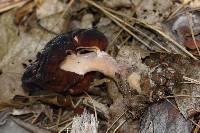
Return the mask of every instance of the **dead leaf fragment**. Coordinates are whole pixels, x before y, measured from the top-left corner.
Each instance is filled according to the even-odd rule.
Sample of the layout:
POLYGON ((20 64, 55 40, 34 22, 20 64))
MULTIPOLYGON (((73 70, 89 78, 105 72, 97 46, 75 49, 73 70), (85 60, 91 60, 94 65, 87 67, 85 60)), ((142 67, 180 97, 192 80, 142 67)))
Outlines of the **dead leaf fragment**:
POLYGON ((50 16, 54 14, 59 13, 63 11, 64 11, 64 10, 66 6, 65 4, 58 0, 50 0, 52 1, 43 0, 42 4, 38 7, 36 11, 37 17, 39 19, 40 19, 50 16))
POLYGON ((179 111, 174 108, 171 104, 166 101, 161 103, 155 104, 149 107, 147 112, 142 119, 140 130, 141 133, 154 133, 162 131, 163 132, 177 133, 178 132, 190 133, 192 130, 192 123, 188 120, 187 120, 181 115, 179 111))
POLYGON ((169 10, 174 8, 174 6, 171 0, 143 0, 138 6, 136 9, 136 13, 138 17, 138 19, 142 20, 149 24, 158 24, 164 20, 165 20, 166 16, 167 18, 168 16, 172 11, 173 10, 169 10))
POLYGON ((80 23, 81 27, 81 28, 85 29, 90 28, 92 28, 93 25, 92 24, 94 20, 94 16, 91 14, 87 14, 83 16, 81 20, 81 25, 80 23))
MULTIPOLYGON (((23 90, 21 86, 21 76, 24 71, 24 67, 28 65, 34 58, 38 51, 43 48, 44 44, 51 39, 53 35, 43 31, 43 30, 38 27, 31 29, 28 33, 24 33, 20 28, 20 34, 18 34, 19 30, 13 22, 13 18, 15 13, 14 11, 10 11, 0 15, 0 26, 1 30, 0 35, 0 60, 1 58, 0 65, 1 74, 0 77, 0 84, 1 82, 0 91, 1 94, 0 99, 0 104, 7 103, 9 103, 12 98, 16 95, 26 95, 23 90)), ((54 22, 54 20, 48 21, 50 23, 54 22)))

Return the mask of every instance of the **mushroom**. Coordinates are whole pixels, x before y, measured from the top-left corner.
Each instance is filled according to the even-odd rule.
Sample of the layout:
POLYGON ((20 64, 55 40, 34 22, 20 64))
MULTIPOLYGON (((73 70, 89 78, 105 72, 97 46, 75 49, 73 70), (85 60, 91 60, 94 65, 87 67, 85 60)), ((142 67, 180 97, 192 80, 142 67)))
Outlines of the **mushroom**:
POLYGON ((47 44, 40 54, 38 54, 36 61, 35 61, 27 67, 22 77, 22 85, 24 89, 31 93, 37 92, 39 90, 49 90, 55 92, 70 92, 71 94, 75 94, 80 93, 84 90, 88 88, 93 78, 93 71, 99 71, 107 76, 114 77, 115 74, 120 68, 115 60, 105 52, 102 50, 105 50, 107 46, 107 40, 105 36, 100 32, 95 29, 79 29, 70 32, 59 35, 53 39, 49 42, 47 44))

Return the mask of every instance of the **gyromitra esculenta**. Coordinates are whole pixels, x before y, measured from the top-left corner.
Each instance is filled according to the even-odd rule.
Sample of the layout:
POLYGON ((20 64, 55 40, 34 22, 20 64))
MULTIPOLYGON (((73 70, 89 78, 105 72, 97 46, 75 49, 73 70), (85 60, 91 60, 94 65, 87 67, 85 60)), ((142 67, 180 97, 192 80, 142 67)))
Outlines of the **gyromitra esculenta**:
POLYGON ((103 51, 107 46, 107 40, 103 33, 100 32, 95 29, 80 29, 59 35, 46 44, 45 48, 37 55, 37 59, 31 64, 27 67, 22 77, 22 84, 23 88, 29 92, 34 92, 38 90, 50 90, 56 92, 68 92, 72 94, 77 94, 88 88, 93 78, 93 72, 98 71, 108 76, 113 77, 116 71, 118 71, 118 66, 114 59, 105 52, 103 51))

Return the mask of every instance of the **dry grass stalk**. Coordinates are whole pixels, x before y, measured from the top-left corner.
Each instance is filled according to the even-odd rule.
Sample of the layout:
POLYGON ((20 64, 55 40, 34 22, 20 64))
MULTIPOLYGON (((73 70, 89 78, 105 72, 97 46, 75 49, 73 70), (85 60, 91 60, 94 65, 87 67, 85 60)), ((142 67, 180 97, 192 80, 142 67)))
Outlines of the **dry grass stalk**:
POLYGON ((164 98, 174 98, 179 97, 192 98, 200 98, 200 96, 196 96, 184 95, 176 95, 172 96, 167 96, 164 98))
POLYGON ((169 41, 176 46, 181 50, 187 55, 195 60, 199 60, 194 56, 181 45, 175 41, 175 40, 165 33, 161 31, 161 30, 154 26, 150 25, 143 21, 139 20, 138 19, 133 17, 129 17, 122 13, 115 11, 111 9, 109 10, 113 12, 111 13, 114 13, 120 16, 121 17, 125 17, 127 19, 131 21, 133 21, 141 25, 142 26, 143 26, 149 29, 154 31, 169 41))
POLYGON ((190 119, 189 119, 191 122, 199 128, 200 128, 200 124, 199 126, 194 120, 190 119))
POLYGON ((97 113, 95 104, 93 99, 88 93, 84 91, 84 92, 89 98, 92 102, 94 108, 95 118, 97 122, 97 113))
POLYGON ((58 115, 58 117, 56 123, 56 131, 59 131, 59 125, 61 118, 62 112, 62 108, 59 108, 58 112, 59 110, 58 115))
MULTIPOLYGON (((167 52, 171 52, 170 51, 157 42, 151 38, 146 34, 135 27, 134 27, 130 24, 122 19, 121 19, 113 14, 111 15, 114 16, 116 20, 117 20, 128 27, 137 32, 141 35, 145 37, 147 39, 154 43, 160 48, 167 52)), ((107 8, 103 7, 101 7, 105 9, 107 8)))
MULTIPOLYGON (((59 123, 58 126, 60 126, 64 124, 72 122, 72 119, 70 118, 68 119, 67 119, 59 123)), ((49 130, 50 129, 52 129, 56 127, 57 125, 56 124, 48 127, 44 127, 49 130)))
POLYGON ((85 1, 99 9, 104 13, 105 13, 106 17, 107 16, 119 26, 122 28, 131 35, 138 41, 145 45, 147 48, 151 49, 151 47, 145 42, 141 39, 135 34, 131 31, 124 25, 120 22, 119 23, 119 18, 114 15, 111 13, 105 10, 105 9, 98 5, 94 2, 90 0, 85 0, 85 1))
POLYGON ((125 120, 117 126, 113 132, 114 133, 124 124, 127 120, 125 120))
POLYGON ((185 2, 180 6, 168 17, 167 21, 175 17, 180 10, 181 10, 192 1, 190 0, 189 0, 185 2))
POLYGON ((57 133, 61 133, 65 130, 71 125, 72 125, 73 121, 69 122, 69 123, 65 125, 65 127, 58 131, 60 132, 57 133))
MULTIPOLYGON (((200 81, 195 79, 190 78, 185 76, 183 76, 183 79, 189 82, 186 83, 191 83, 195 84, 200 85, 200 81)), ((184 81, 183 83, 185 83, 184 81)))
POLYGON ((191 9, 186 9, 182 11, 181 12, 176 14, 175 16, 181 15, 186 13, 184 12, 190 12, 199 11, 200 9, 200 7, 196 7, 191 9))
POLYGON ((111 125, 107 130, 106 133, 108 133, 117 121, 119 121, 119 118, 120 120, 122 116, 126 114, 125 113, 129 110, 127 110, 123 112, 111 125))
POLYGON ((120 35, 123 31, 123 29, 120 29, 120 30, 115 36, 110 43, 107 48, 106 51, 107 53, 110 49, 111 51, 111 48, 116 40, 117 40, 120 35))
POLYGON ((197 124, 199 125, 199 126, 196 126, 193 132, 194 133, 198 133, 200 128, 200 126, 199 128, 200 124, 200 119, 197 124))

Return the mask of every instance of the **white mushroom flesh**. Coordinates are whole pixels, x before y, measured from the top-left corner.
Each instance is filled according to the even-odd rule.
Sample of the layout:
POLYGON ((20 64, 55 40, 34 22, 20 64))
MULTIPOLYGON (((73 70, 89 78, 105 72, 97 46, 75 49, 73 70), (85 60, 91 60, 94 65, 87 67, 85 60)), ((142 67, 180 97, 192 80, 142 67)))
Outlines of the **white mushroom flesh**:
POLYGON ((107 76, 114 78, 115 77, 115 73, 119 72, 121 68, 119 64, 117 63, 115 59, 105 52, 103 51, 97 50, 97 51, 84 54, 76 54, 68 55, 65 60, 61 63, 60 68, 63 70, 76 73, 80 75, 83 75, 89 72, 93 71, 97 71, 102 73, 107 76))

